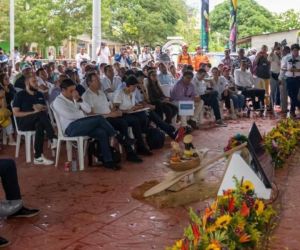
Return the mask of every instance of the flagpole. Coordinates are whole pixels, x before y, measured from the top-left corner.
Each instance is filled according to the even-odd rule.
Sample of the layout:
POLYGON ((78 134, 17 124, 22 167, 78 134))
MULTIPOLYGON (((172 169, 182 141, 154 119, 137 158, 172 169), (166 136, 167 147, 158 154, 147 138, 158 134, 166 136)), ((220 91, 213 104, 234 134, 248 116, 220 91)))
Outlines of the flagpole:
POLYGON ((12 64, 12 68, 14 71, 15 67, 14 49, 15 45, 14 44, 15 40, 15 36, 14 34, 15 28, 15 24, 14 20, 15 12, 15 2, 14 0, 10 0, 10 56, 12 64))
POLYGON ((238 0, 230 0, 231 4, 230 5, 230 10, 231 22, 230 31, 230 35, 229 39, 231 52, 236 52, 236 46, 238 30, 237 25, 237 14, 238 4, 238 0))
POLYGON ((101 0, 93 0, 93 16, 92 35, 92 60, 96 60, 97 56, 97 48, 100 47, 101 39, 101 0))
POLYGON ((206 52, 208 52, 209 48, 209 0, 201 0, 201 40, 201 44, 200 42, 202 49, 206 52))

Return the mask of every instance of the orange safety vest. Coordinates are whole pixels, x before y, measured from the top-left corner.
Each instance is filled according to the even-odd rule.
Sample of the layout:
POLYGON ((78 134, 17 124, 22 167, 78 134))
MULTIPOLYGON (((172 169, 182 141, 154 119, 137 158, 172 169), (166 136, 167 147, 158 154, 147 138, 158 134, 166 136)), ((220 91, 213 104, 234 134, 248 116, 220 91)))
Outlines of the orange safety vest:
POLYGON ((178 58, 178 64, 187 65, 192 65, 192 61, 190 56, 187 52, 187 54, 180 54, 178 58))
POLYGON ((195 70, 196 71, 197 71, 201 68, 202 64, 208 64, 209 62, 209 60, 207 56, 205 55, 198 55, 196 54, 193 59, 193 66, 195 70))

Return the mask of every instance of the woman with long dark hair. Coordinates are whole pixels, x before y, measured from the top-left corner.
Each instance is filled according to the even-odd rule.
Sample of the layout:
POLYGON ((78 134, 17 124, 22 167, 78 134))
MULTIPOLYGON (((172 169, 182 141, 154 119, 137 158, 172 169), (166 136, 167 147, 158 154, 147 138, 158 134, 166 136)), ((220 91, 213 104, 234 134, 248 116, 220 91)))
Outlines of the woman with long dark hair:
POLYGON ((162 119, 164 114, 165 116, 165 120, 168 124, 172 124, 172 119, 176 116, 178 112, 178 108, 173 104, 169 102, 169 98, 165 96, 159 84, 157 79, 157 75, 156 71, 150 71, 148 74, 148 81, 147 88, 149 100, 152 105, 155 105, 155 110, 158 115, 159 115, 162 119))

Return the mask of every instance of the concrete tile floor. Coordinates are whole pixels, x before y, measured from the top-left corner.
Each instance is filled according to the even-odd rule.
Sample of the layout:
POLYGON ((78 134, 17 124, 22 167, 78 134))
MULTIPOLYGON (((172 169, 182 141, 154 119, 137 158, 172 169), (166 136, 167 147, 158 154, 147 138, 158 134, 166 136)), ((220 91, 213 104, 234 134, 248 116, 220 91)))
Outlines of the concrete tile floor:
MULTIPOLYGON (((155 150, 153 157, 144 158, 144 163, 140 165, 135 165, 124 162, 122 170, 118 172, 110 171, 101 167, 89 168, 82 172, 68 173, 64 172, 63 166, 65 161, 65 147, 62 148, 60 163, 58 168, 52 167, 36 166, 25 163, 24 144, 21 148, 22 155, 17 161, 19 180, 25 204, 29 207, 36 207, 41 209, 40 215, 35 218, 27 219, 20 219, 2 220, 0 224, 0 235, 12 240, 12 245, 7 249, 20 250, 47 250, 72 249, 76 250, 99 249, 111 250, 162 249, 171 244, 182 235, 183 229, 188 221, 187 211, 190 206, 200 209, 205 206, 205 202, 200 202, 177 208, 157 209, 131 198, 130 192, 137 186, 146 181, 155 179, 161 180, 169 170, 162 164, 170 147, 167 144, 163 150, 155 150)), ((216 128, 194 131, 194 143, 197 148, 207 147, 214 150, 215 154, 222 151, 229 138, 237 133, 247 133, 252 123, 248 118, 237 121, 230 121, 227 128, 216 128)), ((256 121, 262 134, 266 132, 275 124, 275 120, 267 119, 257 119, 256 121)), ((0 153, 1 158, 14 157, 14 147, 5 147, 0 153)), ((208 171, 207 178, 211 178, 215 171, 208 171)), ((49 157, 50 152, 46 152, 49 157)))

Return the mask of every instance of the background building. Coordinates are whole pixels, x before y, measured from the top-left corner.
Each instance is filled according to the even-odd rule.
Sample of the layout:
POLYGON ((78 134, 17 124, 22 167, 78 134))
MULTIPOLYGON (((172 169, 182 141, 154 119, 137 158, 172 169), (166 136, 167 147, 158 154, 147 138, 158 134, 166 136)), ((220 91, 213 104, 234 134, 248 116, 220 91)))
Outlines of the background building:
POLYGON ((300 43, 300 29, 292 29, 294 30, 289 30, 287 31, 270 33, 250 36, 239 39, 237 42, 238 47, 243 48, 253 48, 260 49, 262 45, 266 45, 270 48, 272 48, 273 47, 275 42, 279 42, 280 44, 285 38, 286 40, 288 45, 290 45, 296 43, 300 43))

